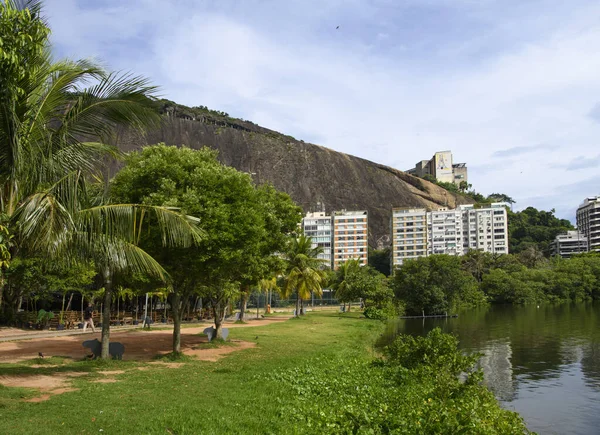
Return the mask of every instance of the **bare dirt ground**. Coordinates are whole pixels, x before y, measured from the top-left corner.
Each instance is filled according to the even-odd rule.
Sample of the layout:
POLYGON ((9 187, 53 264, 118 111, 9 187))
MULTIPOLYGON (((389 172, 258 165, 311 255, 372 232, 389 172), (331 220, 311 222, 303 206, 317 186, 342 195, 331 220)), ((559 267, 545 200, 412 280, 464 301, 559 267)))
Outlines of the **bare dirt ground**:
POLYGON ((53 395, 61 394, 78 390, 70 387, 70 377, 79 376, 82 374, 75 372, 71 373, 70 372, 51 375, 13 376, 0 376, 0 384, 9 387, 31 388, 39 390, 42 394, 39 396, 24 401, 29 402, 39 402, 47 400, 53 395))
MULTIPOLYGON (((0 363, 15 363, 36 358, 40 352, 46 357, 57 356, 79 359, 83 358, 91 352, 83 347, 81 342, 95 338, 100 339, 98 328, 96 333, 81 335, 45 338, 35 338, 26 340, 5 342, 0 343, 0 363)), ((151 360, 157 355, 169 353, 172 348, 172 330, 152 330, 150 331, 117 331, 111 333, 111 342, 121 342, 125 347, 124 360, 147 361, 151 360)), ((181 347, 184 354, 192 356, 202 360, 213 361, 228 353, 254 346, 253 343, 235 342, 235 346, 228 346, 211 349, 195 349, 199 344, 208 342, 206 337, 197 335, 203 331, 205 326, 181 329, 181 347)), ((288 318, 273 318, 252 321, 245 324, 226 324, 225 327, 230 328, 261 326, 284 321, 288 318)))
MULTIPOLYGON (((0 363, 16 363, 37 358, 40 351, 45 357, 57 356, 82 360, 90 351, 82 347, 82 341, 100 337, 100 332, 84 335, 44 338, 40 338, 0 343, 0 363)), ((150 331, 124 331, 111 333, 111 341, 119 341, 125 345, 124 360, 150 361, 157 355, 169 353, 172 348, 172 332, 168 330, 152 330, 150 331)), ((42 395, 26 400, 28 402, 39 402, 48 400, 54 395, 75 391, 70 385, 72 377, 87 376, 91 373, 77 372, 65 372, 48 375, 0 375, 0 384, 9 387, 33 388, 39 390, 42 395)), ((197 348, 203 343, 207 343, 207 337, 198 335, 206 326, 200 327, 182 328, 181 341, 182 352, 199 360, 216 361, 227 354, 240 350, 254 347, 256 343, 232 340, 231 345, 214 348, 197 348)), ((232 328, 260 326, 284 321, 288 318, 274 318, 254 321, 244 324, 228 324, 224 326, 232 328)), ((123 370, 106 370, 96 372, 105 376, 92 382, 111 383, 118 382, 115 376, 126 372, 123 370)), ((155 367, 178 368, 186 363, 154 361, 149 363, 155 367)), ((57 365, 35 364, 31 368, 43 368, 58 367, 57 365)), ((138 370, 151 370, 150 366, 137 367, 138 370)))

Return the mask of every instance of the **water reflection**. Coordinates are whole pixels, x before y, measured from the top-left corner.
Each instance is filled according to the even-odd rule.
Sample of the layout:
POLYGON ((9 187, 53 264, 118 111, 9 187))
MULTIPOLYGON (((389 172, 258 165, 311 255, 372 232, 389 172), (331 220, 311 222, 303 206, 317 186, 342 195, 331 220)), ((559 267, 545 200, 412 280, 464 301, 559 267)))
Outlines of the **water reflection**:
POLYGON ((567 304, 555 306, 525 307, 499 306, 463 313, 456 319, 412 319, 390 322, 380 344, 384 345, 399 333, 421 335, 438 326, 444 330, 458 335, 463 349, 469 352, 479 352, 483 354, 480 363, 485 375, 485 381, 504 406, 522 414, 530 429, 542 434, 549 433, 600 434, 600 344, 600 304, 567 304))

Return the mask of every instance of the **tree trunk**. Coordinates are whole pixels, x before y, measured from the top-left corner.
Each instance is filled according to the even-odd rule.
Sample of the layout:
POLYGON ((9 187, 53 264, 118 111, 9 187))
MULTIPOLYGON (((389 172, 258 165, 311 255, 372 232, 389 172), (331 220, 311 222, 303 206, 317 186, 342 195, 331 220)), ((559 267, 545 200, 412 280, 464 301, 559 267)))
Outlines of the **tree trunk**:
POLYGON ((65 311, 69 311, 71 307, 72 301, 74 295, 73 291, 71 294, 68 302, 65 311))
POLYGON ((300 301, 300 314, 303 315, 305 314, 304 309, 304 301, 302 298, 300 301))
POLYGON ((240 312, 240 316, 239 320, 243 321, 244 320, 244 316, 247 309, 247 305, 249 294, 250 289, 249 285, 242 285, 241 288, 241 295, 240 312))
POLYGON ((295 317, 299 317, 300 309, 300 298, 298 294, 297 295, 296 306, 295 317))
POLYGON ((109 353, 110 331, 110 319, 112 291, 112 284, 110 271, 108 269, 104 271, 104 288, 105 288, 103 309, 102 318, 102 340, 101 359, 107 359, 110 357, 109 353))
POLYGON ((212 304, 214 318, 215 328, 215 339, 222 339, 222 324, 224 316, 224 309, 222 306, 222 301, 213 300, 211 306, 212 304))
POLYGON ((173 332, 173 354, 177 355, 181 353, 181 316, 182 312, 181 301, 181 295, 176 292, 172 294, 171 307, 174 325, 173 332))

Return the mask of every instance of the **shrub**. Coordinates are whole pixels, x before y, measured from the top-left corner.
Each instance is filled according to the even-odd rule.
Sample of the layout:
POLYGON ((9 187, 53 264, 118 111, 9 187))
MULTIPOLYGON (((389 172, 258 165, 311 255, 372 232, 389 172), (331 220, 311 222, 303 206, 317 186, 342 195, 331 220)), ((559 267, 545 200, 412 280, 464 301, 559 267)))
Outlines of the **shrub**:
POLYGON ((519 414, 500 408, 492 393, 481 384, 481 372, 472 370, 478 355, 463 355, 457 347, 457 339, 436 329, 426 337, 401 336, 385 350, 385 357, 371 362, 350 357, 316 358, 296 368, 280 371, 268 376, 296 393, 296 402, 278 402, 281 418, 289 422, 295 433, 363 433, 378 434, 387 433, 410 434, 445 433, 495 434, 520 434, 528 433, 519 414), (466 370, 469 374, 462 382, 458 375, 466 370))

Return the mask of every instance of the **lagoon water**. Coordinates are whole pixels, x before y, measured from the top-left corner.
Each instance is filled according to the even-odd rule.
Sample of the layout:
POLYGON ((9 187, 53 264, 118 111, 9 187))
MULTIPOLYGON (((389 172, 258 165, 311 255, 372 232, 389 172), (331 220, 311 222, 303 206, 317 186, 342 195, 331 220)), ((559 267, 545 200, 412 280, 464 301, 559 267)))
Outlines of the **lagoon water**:
POLYGON ((600 433, 600 303, 531 306, 494 306, 487 309, 469 311, 461 314, 458 318, 438 319, 400 319, 390 322, 380 344, 387 342, 399 333, 421 335, 436 327, 458 335, 461 348, 468 352, 481 352, 483 356, 480 361, 487 384, 505 408, 519 412, 523 417, 529 429, 542 434, 578 434, 587 435, 600 433))

